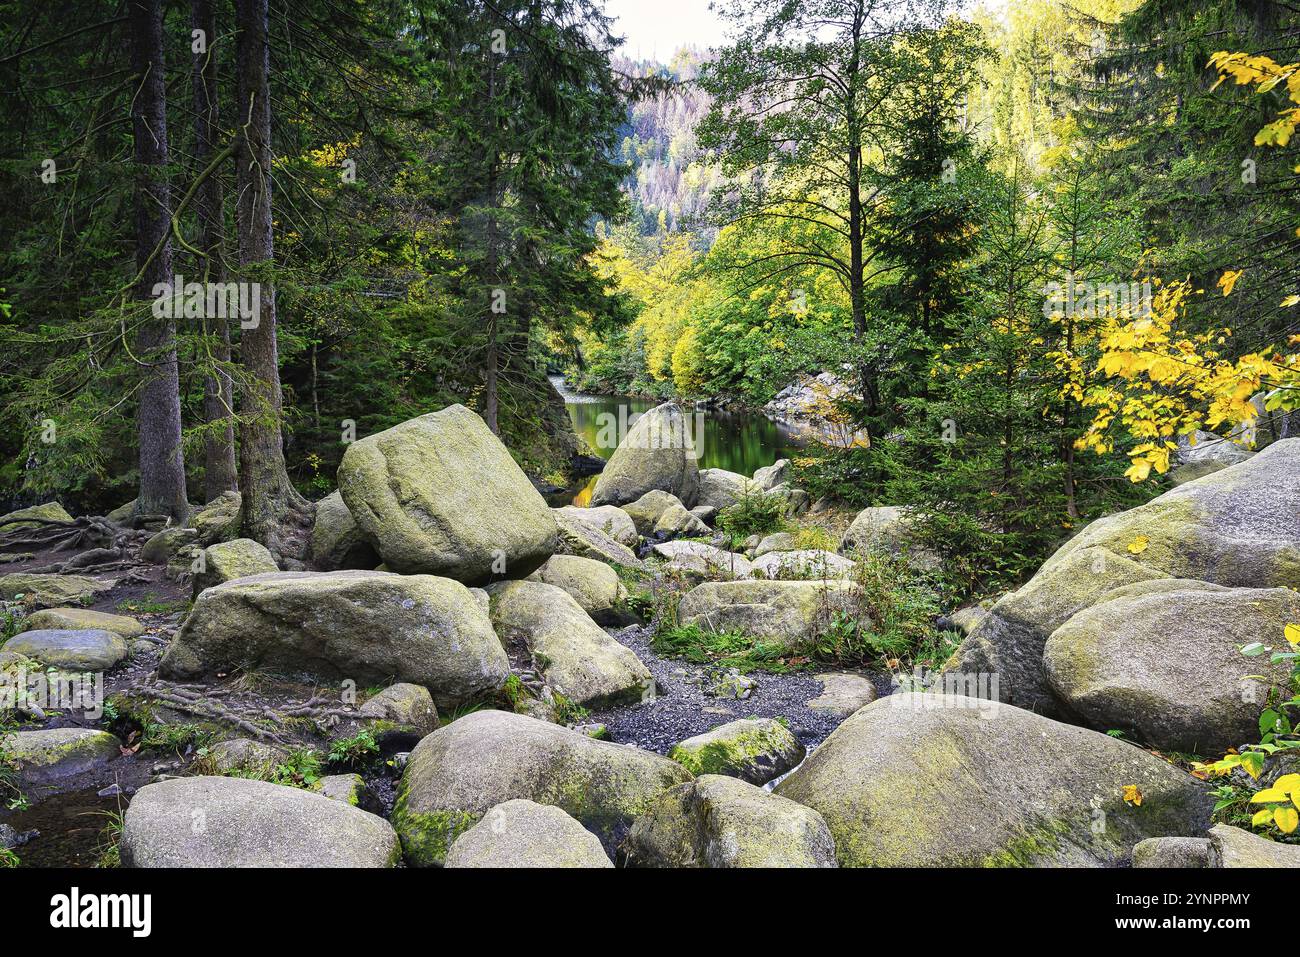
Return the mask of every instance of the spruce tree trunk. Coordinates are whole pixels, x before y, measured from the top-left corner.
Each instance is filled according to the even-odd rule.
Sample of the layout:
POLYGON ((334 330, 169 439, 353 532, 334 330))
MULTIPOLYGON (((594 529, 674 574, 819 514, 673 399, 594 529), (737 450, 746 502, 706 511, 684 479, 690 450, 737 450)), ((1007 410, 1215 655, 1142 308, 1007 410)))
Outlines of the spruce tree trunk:
POLYGON ((242 130, 237 157, 237 208, 239 261, 244 280, 260 282, 260 312, 251 328, 244 328, 241 338, 241 360, 252 380, 241 396, 245 421, 241 427, 240 484, 243 497, 243 533, 264 545, 284 567, 292 567, 306 557, 313 507, 291 485, 285 464, 281 431, 282 399, 278 365, 275 290, 262 271, 248 268, 273 262, 268 25, 267 0, 236 0, 238 102, 236 119, 242 130))
POLYGON ((134 293, 139 304, 136 344, 137 358, 146 364, 137 417, 139 453, 140 489, 136 509, 138 515, 169 515, 179 523, 187 520, 189 508, 186 493, 174 319, 154 317, 155 287, 174 283, 170 232, 171 202, 167 173, 168 151, 165 80, 163 58, 163 18, 161 0, 127 0, 131 32, 131 67, 135 76, 132 121, 134 143, 136 263, 139 276, 134 293))
MULTIPOLYGON (((216 16, 214 0, 191 0, 191 29, 203 31, 206 49, 204 53, 195 53, 192 76, 196 138, 196 169, 201 172, 212 162, 217 150, 219 131, 219 110, 216 53, 216 16)), ((205 449, 205 500, 210 501, 225 491, 238 489, 233 422, 233 385, 228 371, 220 367, 205 379, 204 420, 208 424, 223 422, 221 426, 207 434, 205 449)), ((223 283, 226 278, 224 239, 223 185, 219 175, 212 174, 203 181, 195 198, 199 230, 198 248, 206 254, 204 280, 223 283)), ((210 317, 212 327, 204 331, 212 336, 214 343, 211 358, 217 363, 229 363, 231 356, 229 324, 225 315, 210 317)))

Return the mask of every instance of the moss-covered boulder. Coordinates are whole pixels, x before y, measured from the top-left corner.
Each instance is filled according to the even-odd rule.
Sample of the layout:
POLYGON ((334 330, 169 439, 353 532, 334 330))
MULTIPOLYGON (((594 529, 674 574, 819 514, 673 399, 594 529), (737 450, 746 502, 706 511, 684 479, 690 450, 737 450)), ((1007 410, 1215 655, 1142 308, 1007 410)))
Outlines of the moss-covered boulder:
POLYGON ((593 620, 600 624, 619 624, 625 622, 624 604, 628 596, 627 590, 612 567, 596 560, 575 556, 555 555, 529 577, 528 581, 538 581, 561 589, 570 595, 593 620))
POLYGON ((360 774, 351 773, 347 774, 330 775, 320 778, 312 787, 313 791, 328 799, 338 801, 353 807, 357 807, 366 791, 366 783, 360 774))
POLYGON ((312 568, 323 571, 354 569, 372 569, 382 562, 374 547, 364 536, 339 492, 335 491, 316 503, 315 516, 310 548, 312 568))
POLYGON ((138 621, 131 617, 73 607, 56 607, 35 612, 22 620, 23 631, 50 629, 92 629, 109 631, 129 641, 142 635, 145 627, 138 621))
POLYGON ((1169 868, 1192 869, 1212 867, 1214 858, 1212 842, 1207 838, 1160 837, 1143 840, 1133 847, 1132 866, 1136 868, 1169 868))
POLYGON ((753 552, 753 557, 758 558, 773 552, 786 552, 799 550, 794 535, 788 532, 776 532, 761 538, 753 552))
POLYGON ((647 537, 652 536, 662 516, 671 509, 677 508, 685 511, 684 503, 674 494, 660 490, 651 490, 633 501, 622 505, 621 508, 633 523, 638 534, 647 537))
POLYGON ((768 491, 780 485, 788 483, 793 479, 793 468, 790 460, 784 458, 776 461, 773 465, 757 469, 753 474, 753 482, 764 491, 768 491))
POLYGON ((905 554, 921 567, 934 567, 938 565, 937 557, 917 543, 915 520, 907 508, 896 506, 881 506, 862 509, 841 537, 840 548, 841 553, 879 551, 895 554, 905 554))
POLYGON ((827 824, 816 811, 731 777, 707 775, 669 790, 634 825, 623 847, 630 866, 710 868, 831 868, 836 866, 835 845, 827 824))
POLYGON ((279 568, 269 550, 259 543, 250 539, 237 539, 219 543, 205 547, 193 578, 193 596, 197 597, 204 590, 226 582, 251 576, 278 572, 279 568))
POLYGON ((381 746, 399 740, 410 743, 407 750, 425 736, 433 732, 439 726, 439 716, 434 702, 428 690, 422 686, 409 683, 397 683, 388 687, 366 700, 357 712, 358 721, 377 731, 381 746))
POLYGON ((708 535, 711 530, 707 524, 679 503, 673 503, 661 513, 651 533, 654 538, 665 538, 708 535))
POLYGON ((0 754, 13 769, 13 782, 33 804, 54 791, 100 779, 108 775, 110 763, 121 756, 120 742, 113 734, 92 729, 65 727, 0 734, 0 754))
POLYGON ((965 675, 997 675, 1001 700, 1051 716, 1060 713, 1060 706, 1048 683, 1043 664, 1043 650, 1049 636, 1078 612, 1093 605, 1107 593, 1126 585, 1170 577, 1106 548, 1096 547, 1074 551, 1066 559, 1042 570, 1018 590, 1002 597, 944 666, 944 672, 965 675))
POLYGON ((635 653, 609 636, 565 590, 542 582, 523 581, 499 583, 489 587, 493 621, 504 644, 522 643, 538 665, 548 685, 573 702, 587 707, 626 701, 640 701, 653 685, 653 676, 635 653))
POLYGON ((100 672, 112 669, 128 657, 128 643, 120 635, 101 629, 39 629, 22 632, 6 642, 5 648, 48 666, 71 672, 100 672))
POLYGON ((0 577, 0 599, 15 600, 20 598, 30 606, 37 608, 48 608, 79 604, 89 604, 98 600, 115 586, 116 581, 103 581, 86 576, 45 573, 11 573, 0 577))
POLYGON ((243 578, 208 589, 199 596, 181 630, 159 665, 166 677, 187 680, 237 668, 332 679, 352 679, 360 685, 400 680, 426 686, 439 707, 451 709, 499 689, 509 672, 509 662, 483 610, 464 585, 446 578, 355 570, 326 573, 278 573, 243 578))
POLYGON ((1210 831, 1213 866, 1224 868, 1300 868, 1300 847, 1277 842, 1229 825, 1217 824, 1210 831))
POLYGON ((269 867, 282 868, 307 867, 376 868, 395 866, 401 855, 394 829, 381 817, 310 791, 239 777, 202 776, 168 780, 144 786, 133 798, 127 809, 119 847, 123 866, 143 868, 192 867, 217 868, 269 867))
POLYGON ((991 701, 960 696, 905 693, 879 700, 850 716, 799 768, 777 786, 776 793, 818 810, 831 828, 841 866, 1113 866, 1128 860, 1137 841, 1156 836, 1205 836, 1213 803, 1203 783, 1150 753, 1106 735, 991 701))
POLYGON ((623 545, 633 547, 637 546, 640 537, 635 524, 630 514, 622 508, 612 505, 586 507, 566 506, 555 509, 557 521, 564 519, 575 521, 594 528, 623 545))
POLYGON ((458 837, 449 850, 444 867, 451 868, 614 868, 597 837, 558 807, 539 804, 528 800, 514 799, 491 808, 481 820, 458 837))
POLYGON ((1045 563, 1042 572, 1051 571, 1077 553, 1099 547, 1121 555, 1142 536, 1141 551, 1133 557, 1138 563, 1167 577, 1188 578, 1237 587, 1300 587, 1300 438, 1279 441, 1248 460, 1174 489, 1140 507, 1092 522, 1045 563))
POLYGON ((683 597, 679 607, 679 621, 684 625, 694 625, 709 631, 742 633, 757 638, 780 640, 791 646, 825 632, 837 613, 856 614, 863 612, 860 588, 846 580, 810 581, 781 581, 745 580, 722 582, 707 582, 694 588, 683 597))
POLYGON ((1045 713, 1060 713, 1042 665, 1042 649, 1052 632, 1113 589, 1155 578, 1182 578, 1241 588, 1300 587, 1300 439, 1281 440, 1244 462, 1180 486, 1137 508, 1096 520, 1058 550, 1025 586, 1000 600, 944 670, 999 673, 1001 691, 1008 702, 1045 713))
POLYGON ((1189 436, 1180 436, 1177 441, 1177 450, 1174 454, 1169 477, 1179 484, 1184 484, 1247 460, 1256 453, 1229 439, 1199 430, 1189 436))
POLYGON ((851 578, 857 566, 855 562, 831 551, 815 549, 800 549, 788 551, 771 551, 752 561, 751 577, 777 580, 786 579, 818 580, 851 578))
POLYGON ((142 546, 139 555, 140 560, 149 564, 169 566, 174 565, 178 566, 190 564, 204 546, 194 528, 181 526, 168 526, 155 533, 142 546))
POLYGON ((720 511, 737 503, 748 496, 761 494, 766 490, 746 476, 722 469, 704 469, 699 472, 699 490, 697 504, 714 507, 720 511))
POLYGON ((1258 739, 1258 721, 1272 685, 1285 682, 1289 669, 1269 665, 1267 656, 1249 660, 1239 650, 1249 644, 1277 645, 1287 624, 1300 621, 1300 593, 1287 589, 1228 588, 1186 580, 1158 580, 1115 590, 1097 604, 1073 616, 1051 635, 1044 649, 1044 665, 1051 688, 1070 711, 1098 730, 1123 729, 1148 747, 1197 754, 1217 754, 1258 739))
POLYGON ((475 413, 461 405, 452 405, 438 412, 418 417, 349 445, 338 469, 339 492, 356 522, 390 569, 399 573, 440 575, 472 585, 508 576, 523 577, 542 564, 557 548, 557 526, 551 510, 497 437, 475 413))
POLYGON ((45 522, 72 522, 73 518, 59 502, 54 501, 16 510, 0 516, 0 532, 8 533, 16 530, 41 527, 45 522), (37 518, 42 521, 30 521, 37 518))
POLYGON ((288 749, 274 744, 248 738, 238 738, 222 741, 210 747, 203 763, 206 770, 216 774, 226 774, 237 772, 265 777, 271 774, 276 766, 290 758, 288 749))
POLYGON ((195 511, 191 516, 188 524, 197 534, 198 543, 205 547, 216 543, 229 541, 238 537, 241 525, 242 496, 239 491, 229 490, 221 493, 214 499, 195 511))
POLYGON ((702 578, 731 580, 750 577, 753 565, 743 555, 727 551, 703 542, 693 541, 668 541, 654 546, 653 551, 655 556, 666 560, 669 568, 702 578))
POLYGON ((819 674, 815 676, 822 686, 822 693, 817 697, 805 702, 809 709, 834 715, 843 718, 847 717, 868 704, 876 700, 878 693, 874 682, 864 675, 846 672, 819 674))
POLYGON ((789 729, 776 720, 765 718, 748 718, 727 723, 702 734, 685 739, 672 747, 667 755, 697 776, 706 774, 731 776, 759 786, 793 769, 804 758, 805 748, 789 729))
POLYGON ((500 711, 479 711, 464 716, 426 737, 412 752, 406 766, 392 818, 401 839, 407 862, 415 866, 441 866, 454 839, 478 822, 494 806, 516 798, 560 808, 601 838, 606 849, 617 845, 634 819, 647 811, 664 791, 691 778, 683 767, 659 755, 626 746, 595 740, 580 733, 521 715, 500 711))
POLYGON ((648 492, 656 489, 672 493, 688 508, 696 504, 699 485, 699 470, 690 434, 688 419, 675 403, 665 403, 639 416, 616 450, 597 481, 591 500, 593 505, 621 505, 635 501, 648 492))
POLYGON ((642 567, 642 562, 628 546, 616 540, 595 525, 572 517, 563 510, 555 510, 559 534, 558 552, 590 558, 609 564, 633 568, 642 567))

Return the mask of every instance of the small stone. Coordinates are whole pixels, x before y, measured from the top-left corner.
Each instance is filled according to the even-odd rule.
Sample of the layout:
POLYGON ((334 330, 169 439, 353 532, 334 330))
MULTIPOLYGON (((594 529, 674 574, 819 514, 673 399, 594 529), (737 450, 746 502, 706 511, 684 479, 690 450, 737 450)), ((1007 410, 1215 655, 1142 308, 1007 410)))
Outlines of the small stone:
POLYGON ((808 708, 842 717, 847 717, 877 699, 877 690, 873 682, 860 675, 849 673, 828 673, 815 676, 823 687, 823 694, 805 703, 808 708))
POLYGON ((1202 838, 1164 837, 1147 839, 1137 843, 1133 850, 1132 865, 1136 868, 1208 868, 1213 866, 1212 860, 1213 852, 1211 840, 1202 838))
POLYGON ((479 822, 456 838, 447 854, 445 866, 449 868, 612 868, 613 865, 596 836, 559 808, 516 798, 491 807, 479 822))
POLYGON ((74 607, 56 607, 35 612, 23 620, 23 631, 46 630, 102 630, 111 632, 128 641, 138 638, 144 633, 144 626, 134 618, 74 607))
POLYGON ((312 789, 324 797, 357 807, 366 789, 364 779, 358 774, 350 774, 332 775, 321 778, 312 789))

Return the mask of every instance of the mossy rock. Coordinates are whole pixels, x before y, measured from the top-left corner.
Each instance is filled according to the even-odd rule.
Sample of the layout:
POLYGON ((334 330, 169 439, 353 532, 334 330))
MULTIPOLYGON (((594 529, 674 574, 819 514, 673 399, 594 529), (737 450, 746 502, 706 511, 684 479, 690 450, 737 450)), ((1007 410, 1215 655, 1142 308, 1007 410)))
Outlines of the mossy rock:
POLYGON ((73 518, 59 502, 53 501, 47 503, 16 510, 0 517, 0 531, 7 533, 17 530, 42 527, 42 522, 22 520, 27 519, 37 519, 60 522, 73 522, 73 518))
POLYGON ((420 742, 408 760, 392 816, 408 863, 414 866, 441 866, 453 841, 480 820, 494 806, 516 798, 560 808, 602 839, 606 849, 615 847, 635 818, 645 812, 665 790, 692 778, 686 769, 662 756, 616 744, 594 740, 582 734, 524 716, 495 710, 473 712, 443 727, 420 742))
POLYGON ((835 844, 827 824, 815 810, 730 777, 707 775, 669 790, 634 825, 624 845, 629 865, 647 867, 735 868, 835 868, 835 844))
POLYGON ((60 607, 75 604, 91 604, 113 589, 116 583, 112 581, 106 582, 86 576, 40 573, 11 573, 0 577, 0 599, 14 600, 21 596, 26 603, 37 608, 60 607))
POLYGON ((561 809, 525 800, 516 799, 494 806, 479 822, 459 836, 450 847, 445 864, 449 868, 562 868, 613 868, 613 864, 596 837, 561 809))
POLYGON ((688 420, 678 405, 669 402, 641 414, 621 442, 598 479, 591 498, 592 505, 622 505, 636 501, 648 492, 658 490, 673 493, 687 509, 695 505, 699 489, 699 469, 691 439, 688 420))
POLYGON ((703 734, 683 740, 670 749, 668 757, 681 764, 697 776, 707 774, 736 777, 749 783, 761 785, 791 770, 805 757, 805 747, 781 722, 765 718, 751 718, 730 722, 703 734))
POLYGON ((879 700, 852 715, 794 772, 778 785, 774 792, 819 811, 832 832, 841 866, 949 867, 960 866, 1113 866, 1129 861, 1135 843, 1154 836, 1205 836, 1213 803, 1204 783, 1146 751, 1101 733, 1065 724, 999 702, 954 695, 904 693, 879 700), (1125 794, 1141 794, 1141 803, 1126 801, 1125 794))
POLYGON ((144 626, 134 618, 81 608, 69 607, 57 607, 37 611, 23 620, 23 631, 46 629, 97 629, 109 631, 128 641, 140 637, 144 632, 144 626))

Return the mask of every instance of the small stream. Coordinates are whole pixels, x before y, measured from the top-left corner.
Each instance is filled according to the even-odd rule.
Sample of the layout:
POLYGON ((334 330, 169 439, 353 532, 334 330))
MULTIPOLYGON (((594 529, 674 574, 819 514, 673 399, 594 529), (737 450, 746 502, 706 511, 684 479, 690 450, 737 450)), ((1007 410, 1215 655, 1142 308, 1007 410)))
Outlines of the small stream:
MULTIPOLYGON (((801 445, 790 429, 759 414, 750 414, 701 407, 685 409, 700 468, 719 468, 747 475, 780 459, 791 457, 801 445)), ((563 397, 575 430, 598 456, 608 460, 637 417, 659 403, 633 397, 588 395, 569 391, 561 376, 552 376, 551 381, 563 397)), ((593 476, 577 488, 567 490, 561 498, 570 498, 573 505, 588 506, 597 478, 593 476)))

